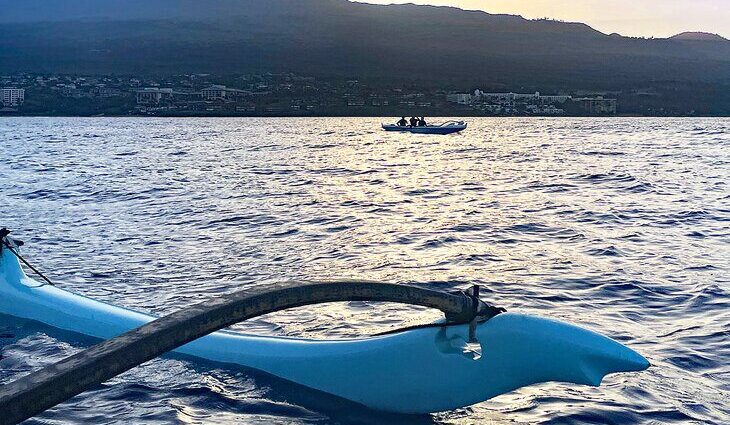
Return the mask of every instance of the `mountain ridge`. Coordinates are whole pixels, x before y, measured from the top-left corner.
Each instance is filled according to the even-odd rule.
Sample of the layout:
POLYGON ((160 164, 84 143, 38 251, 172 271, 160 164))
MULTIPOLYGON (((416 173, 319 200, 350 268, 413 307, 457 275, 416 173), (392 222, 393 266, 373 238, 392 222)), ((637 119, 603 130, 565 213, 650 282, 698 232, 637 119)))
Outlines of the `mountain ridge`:
POLYGON ((706 41, 723 42, 729 42, 730 40, 727 39, 718 34, 706 32, 698 31, 687 31, 675 35, 668 38, 670 39, 679 40, 706 41))
POLYGON ((315 75, 350 76, 375 79, 473 83, 489 82, 505 85, 608 87, 658 80, 730 82, 730 43, 695 43, 685 39, 643 39, 606 35, 585 24, 546 20, 530 20, 514 15, 498 15, 449 7, 412 5, 376 5, 338 0, 158 0, 154 2, 139 0, 27 0, 23 2, 0 0, 4 35, 0 40, 0 71, 20 71, 159 74, 175 72, 234 73, 252 71, 290 71, 315 75))

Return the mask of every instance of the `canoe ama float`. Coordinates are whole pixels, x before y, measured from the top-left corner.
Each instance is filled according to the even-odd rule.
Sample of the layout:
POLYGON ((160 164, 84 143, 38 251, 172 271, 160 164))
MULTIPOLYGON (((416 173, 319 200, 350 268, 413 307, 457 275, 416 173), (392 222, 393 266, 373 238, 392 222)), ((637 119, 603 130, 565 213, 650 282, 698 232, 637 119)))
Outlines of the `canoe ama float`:
MULTIPOLYGON (((552 381, 598 386, 606 374, 644 370, 650 365, 644 357, 610 338, 563 322, 518 313, 502 313, 477 326, 476 335, 481 345, 481 357, 464 350, 468 339, 468 325, 421 328, 368 338, 340 340, 319 340, 258 336, 226 331, 216 332, 180 347, 176 352, 218 362, 242 365, 382 411, 401 413, 428 413, 455 409, 477 403, 531 384, 552 381)), ((17 258, 8 250, 0 250, 0 313, 37 321, 53 327, 107 340, 151 321, 156 317, 97 301, 29 278, 21 268, 17 258)))

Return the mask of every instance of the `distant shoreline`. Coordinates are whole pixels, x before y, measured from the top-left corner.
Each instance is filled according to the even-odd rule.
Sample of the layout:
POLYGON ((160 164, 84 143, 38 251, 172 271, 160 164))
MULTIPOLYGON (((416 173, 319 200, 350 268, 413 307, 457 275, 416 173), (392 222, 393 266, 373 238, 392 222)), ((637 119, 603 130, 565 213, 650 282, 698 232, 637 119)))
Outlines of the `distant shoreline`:
MULTIPOLYGON (((50 115, 46 114, 26 114, 4 113, 0 112, 0 119, 13 117, 40 118, 390 118, 397 119, 396 115, 350 115, 344 114, 340 115, 332 114, 305 115, 287 114, 171 114, 148 115, 136 114, 71 115, 57 114, 50 115)), ((649 115, 627 114, 603 115, 478 115, 474 114, 448 115, 436 114, 429 117, 436 118, 592 118, 596 119, 617 118, 730 118, 730 115, 649 115)))

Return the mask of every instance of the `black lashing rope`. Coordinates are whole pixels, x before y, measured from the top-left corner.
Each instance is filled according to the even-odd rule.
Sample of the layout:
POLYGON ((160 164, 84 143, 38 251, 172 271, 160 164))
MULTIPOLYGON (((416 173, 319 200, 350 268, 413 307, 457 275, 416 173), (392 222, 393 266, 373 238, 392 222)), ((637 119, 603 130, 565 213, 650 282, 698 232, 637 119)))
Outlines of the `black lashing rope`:
POLYGON ((464 325, 469 325, 469 343, 476 340, 475 332, 477 323, 482 323, 501 313, 506 312, 505 308, 493 306, 485 303, 479 298, 480 286, 475 285, 465 290, 454 291, 454 293, 463 295, 472 299, 472 315, 469 320, 453 321, 445 320, 447 321, 412 325, 389 330, 373 334, 370 336, 385 336, 413 330, 433 328, 439 328, 464 325))
MULTIPOLYGON (((0 228, 0 241, 2 241, 2 245, 0 245, 0 251, 2 250, 2 246, 4 246, 22 262, 51 286, 55 286, 53 282, 31 264, 18 253, 9 242, 6 238, 10 232, 7 228, 0 228)), ((18 246, 22 246, 23 242, 18 240, 14 240, 14 243, 18 246)))

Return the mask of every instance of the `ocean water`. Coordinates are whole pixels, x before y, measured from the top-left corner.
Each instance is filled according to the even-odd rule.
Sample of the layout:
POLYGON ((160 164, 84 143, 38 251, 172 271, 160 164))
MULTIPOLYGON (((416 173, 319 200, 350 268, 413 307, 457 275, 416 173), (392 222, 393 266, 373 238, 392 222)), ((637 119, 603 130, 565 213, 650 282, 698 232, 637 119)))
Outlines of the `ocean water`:
MULTIPOLYGON (((653 365, 646 372, 610 375, 599 388, 553 383, 528 387, 464 409, 427 416, 390 416, 351 408, 275 378, 189 359, 160 358, 138 367, 27 422, 31 424, 124 423, 167 424, 197 423, 290 424, 370 423, 505 424, 730 424, 730 119, 546 118, 474 118, 463 134, 443 136, 382 133, 378 119, 318 119, 1 118, 0 123, 0 223, 26 242, 23 254, 62 287, 104 301, 161 315, 216 295, 251 286, 291 279, 358 278, 425 285, 447 290, 482 284, 484 298, 507 309, 569 321, 615 338, 646 356, 653 365)), ((276 313, 237 325, 236 329, 261 334, 324 338, 361 336, 438 318, 433 311, 393 304, 339 303, 276 313)), ((0 384, 86 348, 95 340, 0 315, 0 384)))

